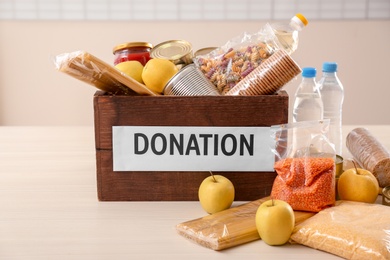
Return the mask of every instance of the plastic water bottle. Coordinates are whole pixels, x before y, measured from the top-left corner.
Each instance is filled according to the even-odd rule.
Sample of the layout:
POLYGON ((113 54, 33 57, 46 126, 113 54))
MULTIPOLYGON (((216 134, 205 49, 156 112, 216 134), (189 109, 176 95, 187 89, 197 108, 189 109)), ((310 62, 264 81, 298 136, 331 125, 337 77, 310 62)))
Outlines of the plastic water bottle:
POLYGON ((323 106, 319 90, 315 80, 316 74, 316 69, 311 67, 307 67, 302 69, 302 80, 295 94, 295 97, 293 109, 293 122, 308 121, 323 120, 323 106))
POLYGON ((322 70, 323 74, 318 84, 324 108, 323 119, 330 119, 329 136, 330 142, 335 145, 336 154, 341 155, 342 153, 342 129, 341 131, 342 123, 342 106, 344 98, 344 91, 343 86, 339 79, 337 75, 337 63, 333 62, 324 62, 322 70))
POLYGON ((272 27, 279 42, 281 46, 288 54, 292 54, 298 47, 298 34, 308 23, 307 19, 301 14, 297 13, 294 17, 292 17, 289 23, 277 23, 271 24, 272 27))

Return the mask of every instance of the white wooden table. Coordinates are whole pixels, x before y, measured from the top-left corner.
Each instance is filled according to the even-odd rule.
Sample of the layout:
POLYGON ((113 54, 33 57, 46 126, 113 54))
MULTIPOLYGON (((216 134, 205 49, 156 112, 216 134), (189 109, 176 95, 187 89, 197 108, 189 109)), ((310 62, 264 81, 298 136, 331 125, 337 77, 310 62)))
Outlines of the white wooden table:
MULTIPOLYGON (((205 215, 198 202, 103 202, 97 201, 94 132, 93 127, 0 127, 0 259, 157 259, 317 259, 339 259, 335 256, 299 245, 287 245, 276 247, 269 246, 260 240, 219 252, 202 247, 178 235, 175 229, 176 224, 205 215)), ((386 147, 390 149, 390 126, 366 126, 386 147)), ((345 135, 355 126, 345 126, 343 130, 345 135)), ((235 206, 243 202, 235 202, 235 206)))

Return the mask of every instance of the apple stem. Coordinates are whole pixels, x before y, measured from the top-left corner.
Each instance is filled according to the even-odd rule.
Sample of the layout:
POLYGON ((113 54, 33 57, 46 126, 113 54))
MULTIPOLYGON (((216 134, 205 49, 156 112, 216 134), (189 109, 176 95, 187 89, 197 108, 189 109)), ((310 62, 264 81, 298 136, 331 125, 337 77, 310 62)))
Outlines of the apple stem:
POLYGON ((356 164, 354 160, 352 160, 352 162, 354 166, 356 173, 357 174, 359 174, 356 164))
POLYGON ((212 171, 209 171, 214 180, 214 182, 217 182, 217 180, 216 180, 214 175, 213 175, 212 171))
POLYGON ((275 206, 274 203, 274 199, 275 198, 271 197, 271 205, 268 205, 268 207, 272 207, 275 206))

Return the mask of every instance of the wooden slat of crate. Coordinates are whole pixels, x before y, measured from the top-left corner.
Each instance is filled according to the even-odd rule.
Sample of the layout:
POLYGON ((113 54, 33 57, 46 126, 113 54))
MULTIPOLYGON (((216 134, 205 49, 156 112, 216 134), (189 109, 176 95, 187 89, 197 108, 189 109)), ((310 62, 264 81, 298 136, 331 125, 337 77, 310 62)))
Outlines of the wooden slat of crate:
MULTIPOLYGON (((206 172, 113 172, 112 163, 112 126, 269 126, 288 122, 288 94, 284 91, 280 91, 277 95, 257 96, 230 96, 222 97, 210 96, 194 97, 164 96, 117 96, 107 95, 99 90, 94 97, 95 127, 98 198, 103 201, 168 201, 197 200, 197 190, 202 180, 210 174, 206 172)), ((272 172, 220 172, 234 183, 236 190, 236 200, 253 200, 269 195, 276 174, 272 172)))

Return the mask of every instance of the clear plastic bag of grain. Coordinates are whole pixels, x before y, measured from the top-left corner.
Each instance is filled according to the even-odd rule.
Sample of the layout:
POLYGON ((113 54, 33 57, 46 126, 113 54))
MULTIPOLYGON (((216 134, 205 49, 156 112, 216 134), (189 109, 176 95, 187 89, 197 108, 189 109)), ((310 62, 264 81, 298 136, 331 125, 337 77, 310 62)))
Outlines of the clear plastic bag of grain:
POLYGON ((277 174, 272 187, 271 197, 288 202, 294 210, 314 212, 319 212, 325 208, 333 206, 335 202, 335 151, 332 145, 327 138, 330 120, 324 120, 322 121, 306 121, 280 125, 271 126, 271 136, 275 140, 276 144, 274 149, 272 149, 276 157, 274 168, 277 174))
POLYGON ((348 259, 355 259, 386 260, 390 259, 390 207, 382 205, 348 201, 338 201, 336 206, 322 210, 314 216, 295 226, 293 233, 291 236, 291 242, 298 243, 316 249, 324 251, 348 259))

